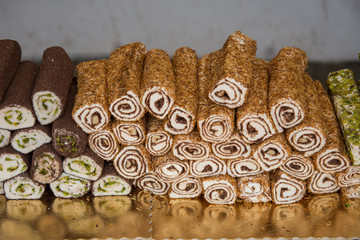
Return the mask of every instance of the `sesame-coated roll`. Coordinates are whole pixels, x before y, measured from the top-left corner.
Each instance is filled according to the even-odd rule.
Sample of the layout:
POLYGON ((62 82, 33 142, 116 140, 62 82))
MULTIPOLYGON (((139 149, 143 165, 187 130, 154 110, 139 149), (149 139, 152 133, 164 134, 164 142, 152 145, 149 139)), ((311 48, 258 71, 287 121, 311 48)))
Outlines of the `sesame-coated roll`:
POLYGON ((337 178, 339 186, 342 187, 346 187, 356 185, 360 185, 360 166, 350 166, 348 169, 342 172, 337 174, 337 178))
POLYGON ((154 171, 161 181, 169 183, 173 182, 179 179, 188 175, 189 173, 189 165, 188 161, 180 160, 174 156, 171 152, 170 152, 166 154, 166 155, 154 158, 152 161, 153 163, 154 171))
POLYGON ((30 167, 31 157, 30 155, 25 155, 18 152, 9 146, 6 146, 0 149, 0 181, 3 181, 11 178, 20 174, 24 172, 30 167))
POLYGON ((227 140, 223 142, 216 143, 212 143, 211 147, 214 154, 216 156, 222 159, 235 159, 241 157, 247 157, 251 154, 251 149, 250 145, 243 141, 238 132, 234 132, 232 136, 227 140))
POLYGON ((1 129, 0 130, 0 148, 1 148, 9 144, 10 143, 11 133, 9 130, 1 129))
POLYGON ((233 159, 226 161, 227 167, 227 174, 233 177, 242 177, 260 174, 260 173, 264 172, 264 171, 259 163, 251 156, 247 157, 242 157, 235 159, 233 159))
POLYGON ((145 140, 146 136, 146 118, 143 118, 138 121, 122 121, 118 120, 113 122, 112 125, 112 129, 116 138, 121 145, 138 145, 142 144, 145 140))
POLYGON ((202 192, 202 185, 201 180, 193 176, 189 175, 187 176, 177 180, 172 183, 171 182, 171 187, 168 195, 170 199, 183 198, 195 198, 199 196, 202 192))
POLYGON ((353 185, 355 186, 343 187, 341 188, 341 192, 346 198, 351 199, 360 199, 360 185, 353 185))
POLYGON ((25 172, 13 178, 9 179, 4 182, 4 187, 5 195, 7 199, 39 199, 43 196, 45 189, 45 185, 37 183, 38 182, 33 181, 28 172, 25 172))
POLYGON ((293 177, 303 180, 307 179, 313 175, 315 167, 311 159, 299 153, 294 152, 289 155, 280 167, 281 170, 290 175, 293 177))
POLYGON ((226 174, 227 168, 225 161, 211 154, 208 158, 202 160, 190 161, 190 174, 196 177, 208 177, 226 174))
POLYGON ((328 173, 323 173, 316 171, 314 173, 309 180, 308 185, 308 191, 314 194, 321 194, 337 192, 340 188, 340 187, 336 178, 334 174, 328 173))
POLYGON ((291 176, 280 170, 272 173, 271 180, 271 189, 273 201, 276 204, 288 204, 300 201, 305 196, 306 192, 306 185, 305 181, 297 179, 291 176))
POLYGON ((54 182, 50 183, 50 188, 52 191, 55 197, 66 198, 78 198, 83 196, 87 194, 91 189, 92 185, 91 181, 74 176, 66 173, 62 173, 60 177, 56 180, 54 182))
POLYGON ((92 151, 94 151, 99 156, 105 160, 112 161, 118 153, 119 151, 119 146, 116 140, 115 134, 111 131, 110 127, 105 127, 103 130, 97 131, 90 134, 88 140, 88 144, 92 151))
POLYGON ((221 175, 221 176, 202 178, 203 191, 204 199, 211 204, 234 204, 237 198, 237 184, 235 179, 227 175, 221 175))
POLYGON ((136 180, 136 185, 139 189, 143 190, 148 191, 156 195, 163 195, 167 194, 170 187, 170 184, 163 181, 152 171, 149 171, 136 180))
POLYGON ((260 202, 269 202, 272 200, 270 186, 270 181, 269 174, 267 173, 263 173, 261 174, 251 176, 243 177, 242 177, 238 179, 238 184, 239 198, 242 199, 247 202, 259 203, 260 202))
POLYGON ((173 143, 173 136, 164 130, 163 126, 162 121, 150 115, 147 121, 147 133, 145 145, 148 152, 153 156, 160 156, 164 155, 170 151, 172 147, 173 143))

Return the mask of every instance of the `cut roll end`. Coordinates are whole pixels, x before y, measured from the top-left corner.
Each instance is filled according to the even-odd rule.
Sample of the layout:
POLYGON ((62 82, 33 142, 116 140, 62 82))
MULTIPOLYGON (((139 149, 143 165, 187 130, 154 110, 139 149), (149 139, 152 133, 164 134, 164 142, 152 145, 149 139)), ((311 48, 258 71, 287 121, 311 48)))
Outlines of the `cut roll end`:
POLYGON ((170 151, 173 144, 173 140, 169 133, 163 132, 155 132, 153 133, 148 133, 147 138, 146 136, 146 141, 145 145, 150 154, 154 156, 162 156, 169 152, 170 151))
POLYGON ((314 166, 311 161, 311 160, 306 157, 301 155, 293 154, 286 159, 281 167, 279 168, 288 174, 296 178, 303 180, 307 179, 313 175, 314 171, 314 166))
POLYGON ((195 121, 194 116, 193 116, 185 110, 178 107, 172 109, 168 116, 168 121, 165 123, 164 128, 167 131, 172 134, 188 134, 193 130, 195 125, 195 121))
POLYGON ((22 156, 20 154, 3 152, 5 153, 0 154, 0 181, 3 181, 11 178, 20 174, 21 173, 25 172, 28 168, 28 167, 22 156))
POLYGON ((199 130, 201 138, 205 141, 212 142, 221 142, 226 140, 230 137, 233 132, 233 126, 231 126, 231 121, 225 117, 223 116, 209 116, 205 121, 201 119, 198 123, 199 130))
POLYGON ((93 151, 99 156, 104 159, 109 161, 113 160, 116 155, 119 151, 119 148, 115 137, 111 131, 107 130, 102 130, 104 131, 100 131, 92 133, 89 137, 88 142, 89 146, 91 149, 93 151))
POLYGON ((87 180, 67 174, 68 173, 62 173, 60 177, 56 180, 54 182, 50 183, 50 187, 55 197, 66 198, 77 198, 81 197, 85 195, 90 191, 91 187, 91 182, 87 180))
POLYGON ((96 181, 94 183, 92 187, 92 192, 93 196, 124 196, 129 195, 133 187, 129 184, 130 183, 119 176, 109 175, 103 177, 96 181))
POLYGON ((248 89, 239 82, 234 79, 230 78, 226 78, 221 80, 217 83, 209 94, 209 98, 216 103, 222 105, 226 106, 230 108, 236 108, 242 106, 245 101, 247 95, 248 89))
POLYGON ((203 160, 191 161, 190 164, 190 174, 197 177, 208 177, 227 174, 226 173, 227 168, 224 161, 220 159, 213 156, 211 156, 208 158, 203 160))
POLYGON ((37 117, 38 122, 42 125, 46 125, 51 123, 57 119, 61 114, 63 110, 62 105, 60 99, 55 93, 48 91, 40 91, 42 92, 37 92, 33 95, 32 100, 34 110, 37 117))
POLYGON ((32 166, 31 167, 30 173, 33 179, 37 182, 43 184, 47 184, 52 182, 56 180, 61 174, 63 169, 61 164, 62 158, 56 154, 52 152, 43 151, 39 149, 39 153, 33 154, 32 166))
POLYGON ((235 159, 241 157, 247 157, 250 155, 251 151, 250 145, 244 142, 239 138, 237 136, 226 141, 218 143, 213 143, 211 147, 212 147, 212 152, 218 157, 224 159, 235 159))
POLYGON ((192 176, 187 176, 185 177, 180 179, 176 181, 171 184, 171 189, 169 193, 169 198, 194 198, 199 196, 202 192, 202 188, 201 181, 198 179, 192 176))
POLYGON ((227 170, 229 175, 233 177, 243 177, 247 176, 256 175, 263 172, 264 171, 258 162, 254 159, 250 157, 246 157, 248 158, 242 158, 234 159, 227 161, 227 170))
POLYGON ((110 108, 109 109, 112 115, 116 118, 120 120, 127 121, 137 121, 141 119, 144 115, 145 114, 145 110, 143 106, 141 104, 139 99, 137 95, 130 91, 128 91, 127 94, 121 97, 115 101, 110 104, 110 108))
POLYGON ((38 148, 44 144, 52 142, 51 141, 51 136, 47 133, 39 129, 33 129, 26 131, 21 131, 17 132, 12 136, 11 140, 11 144, 14 149, 24 154, 27 154, 33 151, 38 148))
POLYGON ((273 180, 271 188, 272 188, 272 192, 273 202, 276 204, 288 204, 300 201, 305 195, 306 193, 306 189, 305 184, 303 181, 299 181, 299 180, 291 177, 284 173, 280 173, 278 177, 273 180))
POLYGON ((165 182, 161 181, 156 174, 152 172, 149 172, 145 174, 138 179, 137 178, 136 184, 139 189, 148 191, 156 195, 166 195, 170 187, 170 184, 165 182))
POLYGON ((255 143, 259 143, 270 137, 276 133, 276 130, 275 130, 271 120, 264 114, 252 114, 254 115, 249 115, 243 118, 239 121, 238 122, 238 126, 239 132, 243 137, 244 141, 251 144, 255 143))
POLYGON ((316 194, 321 194, 337 192, 340 188, 338 184, 337 180, 333 174, 329 173, 321 173, 317 171, 316 170, 310 179, 310 181, 308 187, 308 189, 311 193, 316 194))
POLYGON ((235 180, 231 179, 231 180, 224 178, 219 179, 211 178, 209 179, 204 179, 203 182, 204 196, 205 200, 211 204, 234 204, 237 198, 237 193, 235 180))
POLYGON ((40 199, 44 193, 45 187, 44 185, 40 184, 37 183, 31 180, 28 176, 24 176, 20 175, 13 178, 9 180, 5 181, 4 186, 5 195, 7 199, 40 199))
POLYGON ((106 112, 101 105, 97 104, 93 104, 91 105, 87 105, 81 108, 80 108, 73 113, 73 118, 79 127, 80 126, 83 131, 89 134, 95 131, 101 130, 102 129, 108 124, 109 118, 106 112))
POLYGON ((239 177, 238 183, 239 193, 239 197, 244 200, 248 202, 252 202, 256 203, 263 202, 269 202, 272 200, 271 195, 270 184, 269 175, 267 174, 259 174, 259 175, 240 178, 239 177))
POLYGON ((145 93, 142 99, 142 104, 151 114, 160 119, 164 119, 166 117, 170 110, 173 104, 173 99, 168 95, 167 91, 160 87, 155 87, 149 91, 145 92, 145 93))
POLYGON ((291 100, 287 99, 283 99, 281 102, 271 107, 270 112, 270 113, 275 124, 277 128, 278 132, 283 132, 283 129, 288 129, 297 125, 304 119, 305 115, 304 110, 295 102, 291 100))
POLYGON ((138 124, 129 122, 117 125, 112 129, 119 143, 123 145, 138 145, 142 143, 145 139, 145 134, 143 130, 138 124))
POLYGON ((3 129, 0 129, 0 148, 1 148, 9 144, 11 135, 11 132, 7 130, 3 129))
POLYGON ((345 170, 350 166, 350 162, 346 154, 342 153, 337 149, 329 149, 323 152, 322 152, 317 156, 315 160, 317 168, 322 172, 326 172, 330 173, 341 172, 345 170))
MULTIPOLYGON (((96 180, 101 176, 102 172, 103 164, 101 164, 96 161, 88 156, 84 155, 80 155, 82 156, 71 158, 65 158, 63 162, 63 171, 66 173, 79 177, 89 180, 94 181, 96 180)), ((103 163, 103 160, 99 162, 103 163)))
POLYGON ((0 124, 1 128, 9 130, 14 130, 32 127, 35 125, 36 120, 31 110, 28 109, 20 106, 13 106, 11 107, 6 107, 0 110, 0 124))
POLYGON ((317 152, 323 148, 326 142, 326 140, 323 133, 319 129, 311 127, 306 127, 294 131, 290 131, 290 133, 287 137, 289 142, 292 147, 298 151, 303 152, 304 152, 305 156, 309 156, 317 152))

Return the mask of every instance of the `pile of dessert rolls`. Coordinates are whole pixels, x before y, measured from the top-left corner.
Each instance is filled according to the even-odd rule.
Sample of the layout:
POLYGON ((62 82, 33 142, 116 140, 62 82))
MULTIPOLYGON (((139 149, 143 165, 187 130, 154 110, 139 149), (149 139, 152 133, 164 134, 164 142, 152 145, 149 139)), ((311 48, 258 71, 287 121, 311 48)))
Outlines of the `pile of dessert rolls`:
MULTIPOLYGON (((40 66, 30 61, 21 61, 21 48, 15 40, 0 40, 0 170, 1 192, 9 199, 40 199, 48 185, 54 195, 61 198, 79 198, 91 192, 92 196, 129 195, 135 187, 159 195, 165 195, 172 199, 202 197, 211 204, 233 204, 238 200, 250 202, 273 202, 277 204, 289 204, 302 200, 306 194, 325 194, 340 191, 348 198, 360 198, 360 171, 352 154, 348 154, 332 103, 320 82, 314 81, 306 71, 308 62, 305 52, 295 47, 285 47, 269 62, 255 57, 257 48, 254 40, 238 31, 229 36, 221 49, 210 53, 199 58, 194 50, 187 47, 177 49, 171 59, 165 51, 157 49, 147 51, 145 46, 138 42, 125 45, 113 51, 107 59, 89 61, 78 64, 75 69, 71 59, 62 47, 50 47, 44 51, 40 66)), ((347 82, 346 78, 331 80, 337 74, 331 73, 329 78, 335 87, 347 82)), ((346 136, 346 127, 341 126, 346 136)))

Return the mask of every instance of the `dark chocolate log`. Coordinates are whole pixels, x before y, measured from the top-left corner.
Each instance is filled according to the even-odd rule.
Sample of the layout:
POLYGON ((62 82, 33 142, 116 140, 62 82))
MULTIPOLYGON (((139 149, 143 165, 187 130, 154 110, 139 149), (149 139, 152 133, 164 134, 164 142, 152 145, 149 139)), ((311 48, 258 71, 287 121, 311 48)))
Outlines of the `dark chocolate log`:
POLYGON ((1 148, 9 144, 10 143, 11 133, 9 130, 1 129, 0 130, 0 148, 1 148))
POLYGON ((316 171, 315 171, 311 178, 309 179, 308 186, 308 191, 314 194, 321 194, 337 192, 340 188, 340 187, 336 178, 334 174, 328 173, 323 173, 316 171))
POLYGON ((122 121, 118 120, 113 122, 112 125, 112 129, 117 139, 120 144, 128 146, 129 145, 138 145, 142 144, 145 140, 146 136, 146 119, 145 117, 137 121, 122 121))
POLYGON ((55 197, 68 198, 77 198, 81 197, 85 195, 90 191, 92 186, 92 182, 66 173, 62 173, 58 179, 51 183, 50 184, 50 188, 55 196, 55 197))
POLYGON ((39 73, 32 94, 32 101, 34 110, 38 120, 43 126, 51 123, 63 114, 65 106, 67 101, 69 89, 74 75, 74 67, 70 58, 63 48, 56 46, 48 48, 44 51, 39 73))
POLYGON ((161 181, 169 183, 173 182, 180 178, 187 176, 189 172, 189 165, 188 161, 182 160, 180 160, 174 156, 171 152, 170 152, 163 156, 154 158, 152 162, 153 162, 154 171, 161 181))
POLYGON ((297 179, 291 176, 280 170, 278 170, 272 173, 271 180, 271 189, 273 201, 276 204, 288 204, 300 201, 305 196, 306 192, 306 185, 305 181, 297 179))
POLYGON ((196 177, 208 177, 226 174, 227 168, 225 161, 211 154, 208 158, 202 160, 190 161, 190 174, 196 177))
POLYGON ((299 153, 294 152, 284 161, 282 166, 280 166, 281 171, 282 170, 293 177, 303 180, 307 179, 313 175, 315 167, 310 158, 307 157, 299 153))
POLYGON ((270 188, 270 180, 268 172, 252 176, 242 177, 238 179, 238 185, 239 197, 245 201, 250 202, 258 203, 259 202, 268 202, 272 200, 270 188))
POLYGON ((0 40, 0 49, 1 53, 0 58, 0 101, 1 101, 15 73, 19 63, 21 59, 21 48, 18 42, 14 40, 6 39, 2 39, 4 40, 0 40))
POLYGON ((36 78, 38 74, 39 68, 35 63, 28 61, 24 61, 19 64, 15 74, 0 104, 0 124, 1 128, 10 130, 14 130, 18 129, 31 127, 35 125, 36 118, 31 101, 31 96, 33 88, 36 78))
POLYGON ((32 156, 32 162, 30 170, 30 174, 33 180, 40 183, 45 184, 51 183, 55 180, 61 175, 63 168, 62 157, 55 152, 52 148, 51 144, 46 144, 35 150, 32 156))
POLYGON ((162 181, 153 171, 149 171, 138 179, 136 181, 136 185, 139 189, 148 191, 156 195, 166 195, 170 187, 170 184, 162 181))
POLYGON ((40 199, 43 195, 45 191, 45 185, 37 183, 38 182, 33 181, 28 172, 25 172, 15 177, 5 181, 4 186, 5 195, 7 199, 40 199))
POLYGON ((221 175, 221 176, 202 178, 203 191, 204 199, 208 202, 212 204, 234 204, 237 198, 237 184, 235 179, 227 175, 221 175))
POLYGON ((193 176, 188 175, 188 176, 179 179, 172 183, 171 184, 171 188, 169 192, 169 198, 173 199, 182 198, 195 198, 199 196, 202 192, 202 185, 201 180, 193 176))
POLYGON ((53 149, 59 154, 64 157, 76 157, 82 154, 85 150, 87 142, 87 134, 79 127, 77 125, 72 118, 72 110, 74 106, 75 101, 75 97, 77 90, 75 81, 70 88, 68 96, 68 100, 65 106, 62 116, 55 120, 52 126, 52 141, 53 149))
POLYGON ((145 146, 149 153, 153 156, 160 156, 164 155, 170 151, 172 147, 173 143, 173 135, 172 135, 164 130, 162 120, 158 119, 153 116, 149 116, 147 122, 147 133, 145 146))
POLYGON ((31 155, 28 154, 26 155, 18 152, 9 146, 6 146, 0 149, 0 182, 11 178, 20 174, 21 173, 25 172, 30 166, 31 159, 31 155))

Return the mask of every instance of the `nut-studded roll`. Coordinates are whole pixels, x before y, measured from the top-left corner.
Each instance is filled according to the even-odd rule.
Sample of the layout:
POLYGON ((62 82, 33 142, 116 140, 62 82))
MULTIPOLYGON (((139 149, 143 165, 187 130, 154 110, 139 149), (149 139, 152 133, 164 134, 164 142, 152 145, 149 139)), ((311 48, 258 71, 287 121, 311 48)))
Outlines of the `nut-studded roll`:
POLYGON ((108 110, 106 77, 107 75, 107 60, 93 60, 95 61, 82 62, 76 66, 77 76, 77 84, 78 90, 75 101, 74 107, 72 113, 74 121, 81 127, 84 132, 89 133, 103 129, 109 122, 110 118, 108 110))
POLYGON ((180 160, 174 156, 174 155, 170 152, 163 156, 157 157, 156 157, 152 160, 154 169, 154 171, 161 181, 169 183, 171 183, 179 179, 188 175, 189 173, 189 165, 188 161, 180 160))
POLYGON ((143 118, 138 121, 122 121, 118 120, 113 122, 112 125, 112 129, 118 141, 121 145, 138 145, 142 144, 145 140, 146 136, 146 118, 143 118))
POLYGON ((147 121, 147 133, 145 145, 148 152, 153 156, 160 156, 164 155, 170 151, 172 147, 173 143, 173 136, 164 130, 163 126, 162 121, 150 115, 147 121))
POLYGON ((94 151, 99 156, 104 159, 109 161, 113 160, 118 153, 119 151, 119 146, 117 142, 113 132, 111 131, 110 127, 106 127, 102 130, 98 131, 91 134, 90 135, 88 139, 88 144, 92 151, 94 151))
POLYGON ((50 188, 52 191, 55 197, 66 198, 77 198, 81 197, 85 195, 91 190, 92 184, 89 180, 84 179, 74 176, 70 175, 66 173, 62 173, 60 177, 56 180, 51 183, 50 184, 50 188))
POLYGON ((214 155, 222 159, 235 159, 241 157, 247 157, 249 156, 251 152, 251 148, 249 144, 245 143, 240 136, 238 132, 234 132, 232 136, 227 140, 223 142, 216 143, 212 143, 211 148, 214 155))
POLYGON ((341 192, 346 198, 351 199, 360 199, 360 185, 355 185, 353 186, 347 187, 343 187, 341 188, 341 192))
POLYGON ((272 174, 271 179, 271 189, 273 201, 276 204, 288 204, 300 201, 304 197, 306 193, 306 185, 305 181, 297 179, 280 170, 278 170, 272 174))
POLYGON ((308 186, 308 191, 314 194, 321 194, 337 192, 340 188, 340 187, 336 178, 334 174, 328 173, 322 173, 318 171, 315 171, 311 178, 309 179, 308 186))
POLYGON ((187 176, 177 180, 172 183, 171 182, 171 187, 168 194, 169 198, 173 199, 180 198, 195 198, 199 196, 202 192, 202 181, 197 178, 193 176, 189 175, 187 176))
POLYGON ((144 116, 145 110, 140 101, 140 89, 142 81, 142 76, 146 50, 146 47, 141 42, 135 42, 123 46, 113 51, 108 60, 108 72, 107 81, 109 92, 109 102, 110 106, 109 109, 112 115, 119 120, 128 121, 138 121, 144 116))
POLYGON ((227 175, 221 175, 221 176, 202 178, 203 192, 204 199, 211 204, 234 204, 237 198, 237 184, 235 179, 227 175))
POLYGON ((20 174, 21 173, 25 172, 30 166, 31 156, 29 155, 25 155, 18 152, 9 146, 6 146, 0 149, 0 181, 3 181, 11 178, 20 174))
POLYGON ((260 173, 264 172, 264 171, 259 163, 251 156, 247 157, 242 157, 235 159, 233 159, 226 161, 227 167, 227 172, 230 176, 235 177, 242 177, 260 174, 260 173))
POLYGON ((39 68, 35 63, 28 61, 24 61, 19 64, 15 74, 0 104, 0 125, 2 129, 14 130, 31 127, 35 125, 36 118, 31 101, 31 96, 33 88, 36 78, 38 74, 39 68))
POLYGON ((221 54, 213 80, 210 84, 209 94, 209 98, 217 104, 223 105, 233 109, 241 106, 247 98, 248 93, 252 78, 252 68, 251 63, 255 56, 256 52, 256 42, 252 39, 238 31, 237 31, 230 35, 221 50, 221 54))
POLYGON ((189 134, 194 129, 197 118, 198 91, 197 70, 197 56, 195 50, 187 47, 181 47, 176 50, 173 56, 172 61, 174 69, 176 92, 176 99, 172 107, 164 124, 164 129, 173 134, 189 134))
POLYGON ((190 161, 190 174, 196 177, 208 177, 226 174, 227 170, 226 164, 225 161, 211 154, 208 158, 202 160, 190 161))
POLYGON ((286 159, 280 167, 281 170, 290 175, 293 177, 303 180, 305 180, 312 176, 314 172, 314 165, 311 160, 311 159, 301 154, 297 153, 291 153, 286 159))
POLYGON ((158 49, 153 49, 147 52, 144 65, 143 80, 141 87, 141 100, 142 104, 151 114, 160 119, 164 119, 169 112, 175 100, 175 80, 174 73, 171 61, 168 55, 165 51, 158 49))
POLYGON ((256 175, 252 176, 242 177, 238 179, 238 184, 239 198, 242 199, 247 202, 251 202, 255 203, 262 202, 269 202, 272 200, 270 186, 270 180, 268 172, 256 175))
POLYGON ((342 187, 346 187, 356 185, 360 185, 360 166, 350 166, 347 170, 337 174, 337 178, 339 186, 342 187))
POLYGON ((156 195, 163 195, 167 194, 170 187, 170 184, 162 181, 153 171, 149 171, 136 180, 136 185, 139 189, 143 190, 148 191, 156 195))
POLYGON ((236 125, 241 135, 246 142, 252 144, 261 142, 275 134, 276 132, 274 124, 267 106, 268 92, 268 78, 269 67, 268 63, 264 60, 258 59, 254 59, 252 63, 252 83, 249 90, 249 101, 246 101, 244 105, 236 110, 236 125))
POLYGON ((304 93, 303 73, 307 66, 308 60, 305 52, 299 49, 291 47, 285 47, 280 50, 275 58, 271 62, 269 89, 269 94, 268 107, 273 120, 278 132, 282 132, 286 129, 293 127, 300 123, 305 118, 306 105, 304 93))
POLYGON ((64 49, 58 46, 54 46, 46 49, 43 54, 40 70, 32 92, 32 104, 38 121, 42 125, 46 125, 51 123, 62 115, 67 101, 69 91, 74 75, 74 66, 70 58, 64 49))
POLYGON ((1 129, 0 130, 0 148, 1 148, 9 144, 10 143, 11 133, 9 130, 1 129))
POLYGON ((5 195, 7 199, 39 199, 43 196, 45 189, 45 185, 37 183, 38 182, 33 181, 28 172, 25 172, 21 174, 4 182, 4 187, 5 195))
POLYGON ((37 123, 34 127, 23 129, 16 130, 12 135, 10 141, 12 147, 19 152, 24 153, 22 154, 27 154, 33 151, 43 145, 51 142, 51 131, 49 126, 43 126, 37 123))
POLYGON ((63 168, 62 157, 55 152, 52 148, 51 144, 45 144, 33 152, 31 165, 30 170, 30 174, 33 180, 37 182, 42 184, 46 184, 50 183, 54 181, 61 175, 63 168))

